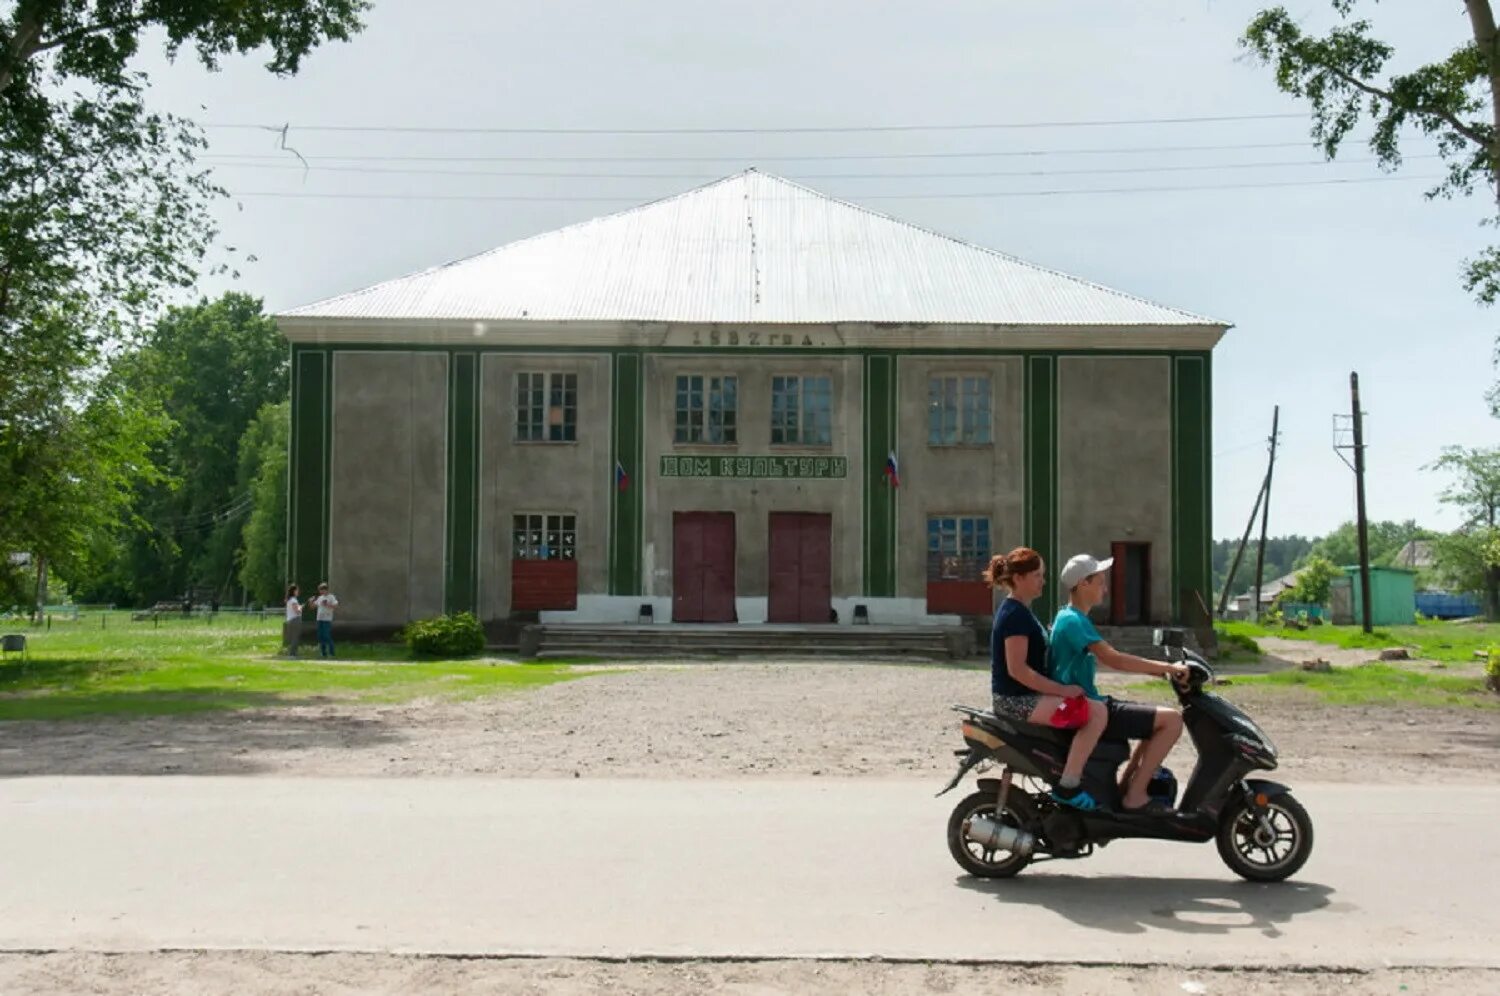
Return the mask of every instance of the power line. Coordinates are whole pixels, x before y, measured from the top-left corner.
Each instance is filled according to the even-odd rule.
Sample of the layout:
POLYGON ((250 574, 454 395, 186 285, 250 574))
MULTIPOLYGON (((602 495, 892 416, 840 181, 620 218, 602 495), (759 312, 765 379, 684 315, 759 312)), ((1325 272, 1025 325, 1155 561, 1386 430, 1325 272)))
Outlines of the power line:
MULTIPOLYGON (((1441 175, 1408 175, 1379 177, 1200 185, 1105 188, 1080 188, 1026 191, 958 192, 875 194, 860 194, 860 200, 974 199, 1051 196, 1181 192, 1343 185, 1420 180, 1441 180, 1441 175)), ((282 199, 328 199, 421 201, 597 203, 636 203, 660 195, 624 196, 525 195, 470 195, 277 191, 231 191, 231 196, 282 199)))
MULTIPOLYGON (((1378 163, 1377 158, 1343 160, 1335 164, 1325 160, 1310 160, 1101 168, 884 173, 797 173, 799 177, 810 180, 841 180, 960 179, 1137 174, 1339 165, 1361 165, 1378 163)), ((312 171, 376 175, 416 175, 605 180, 711 180, 719 178, 719 173, 619 173, 411 168, 407 167, 313 166, 312 171)), ((309 167, 284 163, 257 163, 225 163, 226 168, 308 171, 309 167)), ((1434 154, 1405 157, 1409 159, 1436 159, 1440 156, 1434 154)))
MULTIPOLYGON (((1232 151, 1268 149, 1308 148, 1311 142, 1304 140, 1291 142, 1244 143, 1056 149, 988 150, 903 153, 872 153, 780 155, 656 156, 632 155, 385 155, 305 155, 311 161, 358 162, 470 162, 645 163, 668 162, 694 163, 743 162, 748 159, 758 162, 873 161, 891 160, 1038 157, 1058 155, 1097 155, 1232 151)), ((272 153, 225 153, 205 155, 204 160, 286 160, 286 155, 272 153)))
POLYGON ((578 135, 640 136, 751 134, 832 134, 966 131, 1187 124, 1306 118, 1302 113, 1274 113, 1125 119, 947 124, 919 124, 840 126, 722 127, 714 128, 642 128, 460 127, 416 125, 363 125, 231 123, 208 123, 204 127, 217 129, 260 130, 283 133, 289 130, 332 132, 441 134, 578 135))

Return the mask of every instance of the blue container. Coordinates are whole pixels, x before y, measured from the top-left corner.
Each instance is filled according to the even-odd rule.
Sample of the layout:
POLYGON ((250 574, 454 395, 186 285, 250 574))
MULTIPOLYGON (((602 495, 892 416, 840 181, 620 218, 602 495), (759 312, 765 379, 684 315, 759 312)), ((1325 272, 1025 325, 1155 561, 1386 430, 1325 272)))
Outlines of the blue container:
POLYGON ((1416 611, 1425 617, 1439 619, 1453 619, 1474 617, 1482 614, 1483 606, 1478 596, 1470 594, 1457 594, 1435 591, 1422 591, 1415 594, 1415 603, 1416 611))

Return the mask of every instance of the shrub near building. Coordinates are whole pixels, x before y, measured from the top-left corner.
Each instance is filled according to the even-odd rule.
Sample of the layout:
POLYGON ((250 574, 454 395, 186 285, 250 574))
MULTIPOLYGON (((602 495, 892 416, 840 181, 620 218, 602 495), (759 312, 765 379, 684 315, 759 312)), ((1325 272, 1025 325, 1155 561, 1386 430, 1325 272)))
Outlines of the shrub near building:
POLYGON ((485 645, 485 634, 477 618, 468 611, 411 622, 401 632, 401 638, 413 655, 417 657, 459 657, 472 656, 481 652, 485 645))

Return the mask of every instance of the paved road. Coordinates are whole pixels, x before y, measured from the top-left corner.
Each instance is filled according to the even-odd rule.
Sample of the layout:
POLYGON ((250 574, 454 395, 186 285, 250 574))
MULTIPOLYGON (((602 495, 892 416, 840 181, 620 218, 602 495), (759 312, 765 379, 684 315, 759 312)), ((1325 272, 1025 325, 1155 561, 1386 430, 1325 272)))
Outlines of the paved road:
POLYGON ((23 778, 0 782, 0 949, 244 948, 608 956, 843 956, 1269 965, 1500 965, 1500 905, 1495 902, 1500 852, 1500 788, 1439 791, 1407 787, 1310 787, 1298 791, 1317 824, 1318 848, 1299 881, 1276 886, 1242 884, 1220 864, 1213 847, 1121 841, 1090 860, 1033 867, 1009 883, 979 883, 962 875, 944 848, 943 823, 958 793, 936 800, 927 781, 590 781, 207 778, 23 778))

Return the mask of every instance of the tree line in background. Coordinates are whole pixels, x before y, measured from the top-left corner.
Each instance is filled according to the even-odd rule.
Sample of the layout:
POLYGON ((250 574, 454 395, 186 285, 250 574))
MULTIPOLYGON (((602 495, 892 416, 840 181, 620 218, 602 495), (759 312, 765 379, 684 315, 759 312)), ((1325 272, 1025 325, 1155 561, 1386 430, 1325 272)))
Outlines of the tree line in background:
MULTIPOLYGON (((143 605, 190 595, 203 602, 272 602, 278 598, 285 575, 285 524, 288 422, 288 350, 260 301, 238 292, 169 311, 135 345, 112 356, 100 380, 129 405, 129 424, 138 429, 130 446, 90 446, 88 477, 117 482, 134 473, 129 485, 107 494, 97 486, 72 500, 72 520, 61 534, 41 533, 46 543, 25 565, 12 564, 5 580, 5 604, 31 605, 39 577, 49 575, 44 600, 143 605)), ((67 483, 45 478, 29 508, 34 516, 46 508, 46 491, 67 483)), ((56 454, 59 467, 76 462, 74 456, 56 454)), ((65 448, 76 441, 61 437, 51 445, 65 448)))

